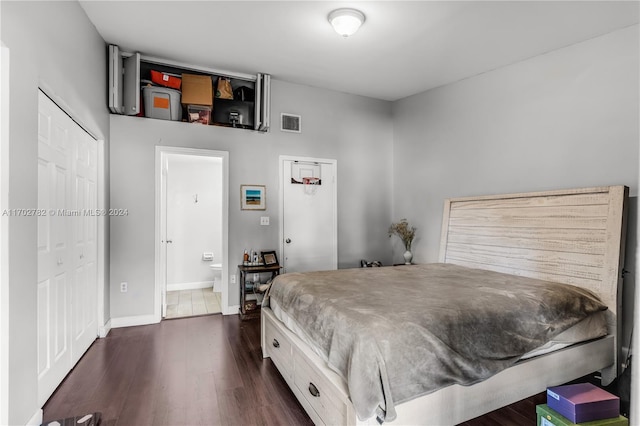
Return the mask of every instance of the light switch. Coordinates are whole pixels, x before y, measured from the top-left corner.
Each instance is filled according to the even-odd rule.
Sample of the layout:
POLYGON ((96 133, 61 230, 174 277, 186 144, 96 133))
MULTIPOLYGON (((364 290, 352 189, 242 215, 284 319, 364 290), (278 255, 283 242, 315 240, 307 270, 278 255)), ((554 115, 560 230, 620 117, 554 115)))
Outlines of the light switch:
POLYGON ((260 224, 263 225, 269 225, 269 217, 261 217, 260 220, 260 224))

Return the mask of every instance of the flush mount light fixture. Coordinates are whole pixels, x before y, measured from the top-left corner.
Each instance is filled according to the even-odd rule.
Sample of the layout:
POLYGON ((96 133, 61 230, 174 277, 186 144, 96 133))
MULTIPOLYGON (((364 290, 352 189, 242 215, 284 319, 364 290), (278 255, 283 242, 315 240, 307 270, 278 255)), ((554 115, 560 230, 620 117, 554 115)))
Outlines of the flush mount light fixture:
POLYGON ((365 15, 356 9, 344 8, 333 10, 328 16, 328 19, 336 32, 344 37, 347 37, 353 35, 365 21, 365 15))

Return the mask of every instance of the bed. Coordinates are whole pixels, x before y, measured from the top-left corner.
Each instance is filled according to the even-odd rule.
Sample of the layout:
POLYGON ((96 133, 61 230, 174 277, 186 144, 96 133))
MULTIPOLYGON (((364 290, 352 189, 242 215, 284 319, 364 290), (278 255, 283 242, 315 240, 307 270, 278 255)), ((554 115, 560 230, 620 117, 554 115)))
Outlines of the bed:
MULTIPOLYGON (((378 380, 360 377, 340 368, 340 356, 331 358, 305 327, 301 318, 287 315, 286 299, 262 309, 262 348, 264 357, 270 357, 315 424, 378 424, 380 419, 389 424, 456 424, 543 391, 546 387, 561 384, 595 371, 602 371, 602 380, 606 384, 616 377, 618 362, 618 340, 622 261, 624 256, 625 216, 628 190, 624 185, 559 191, 446 199, 444 209, 439 264, 380 268, 372 268, 365 274, 382 274, 387 281, 400 283, 401 275, 413 281, 426 274, 443 275, 442 271, 454 270, 458 278, 467 271, 474 274, 472 281, 495 275, 508 287, 499 290, 514 300, 528 298, 517 295, 530 290, 520 287, 520 279, 528 285, 568 287, 599 298, 599 304, 588 301, 581 304, 606 317, 605 335, 544 354, 521 359, 521 353, 496 356, 509 362, 495 369, 491 366, 462 385, 442 383, 435 388, 420 388, 414 397, 393 398, 398 386, 387 383, 386 370, 378 380), (378 388, 386 399, 375 415, 363 418, 367 389, 378 388)), ((363 328, 361 333, 354 333, 357 348, 369 344, 365 349, 342 360, 348 367, 362 363, 384 344, 371 345, 363 328)), ((364 270, 327 271, 335 279, 342 279, 347 289, 363 278, 364 270)), ((375 330, 385 329, 380 309, 366 308, 354 314, 376 325, 375 330)), ((274 281, 271 292, 276 294, 287 280, 319 279, 318 273, 286 274, 274 281)), ((339 318, 337 325, 348 320, 343 315, 355 309, 331 304, 332 314, 325 318, 339 318)), ((385 361, 377 364, 399 376, 411 367, 385 361)), ((309 313, 318 300, 310 291, 297 300, 309 300, 309 313)), ((575 318, 558 333, 581 321, 575 318)), ((412 301, 419 299, 420 295, 412 295, 412 301)), ((441 287, 452 287, 449 282, 441 287)), ((438 336, 430 341, 443 339, 438 336)))

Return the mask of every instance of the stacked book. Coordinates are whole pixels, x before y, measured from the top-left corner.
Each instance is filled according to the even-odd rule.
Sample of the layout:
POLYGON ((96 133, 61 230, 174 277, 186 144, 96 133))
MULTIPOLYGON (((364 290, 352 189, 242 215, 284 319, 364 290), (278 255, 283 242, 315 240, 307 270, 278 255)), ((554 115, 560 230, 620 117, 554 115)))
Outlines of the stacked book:
POLYGON ((620 398, 589 383, 580 383, 568 385, 547 388, 547 404, 536 406, 537 426, 566 426, 570 425, 593 426, 628 426, 628 419, 620 415, 620 398))

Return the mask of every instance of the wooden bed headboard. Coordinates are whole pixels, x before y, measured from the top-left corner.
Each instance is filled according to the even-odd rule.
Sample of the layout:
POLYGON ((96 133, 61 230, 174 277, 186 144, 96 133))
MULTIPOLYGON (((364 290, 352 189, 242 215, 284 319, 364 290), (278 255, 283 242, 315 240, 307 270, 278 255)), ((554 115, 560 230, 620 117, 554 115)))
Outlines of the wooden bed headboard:
POLYGON ((612 313, 616 314, 621 309, 622 275, 626 230, 626 212, 628 189, 625 185, 603 187, 501 195, 457 198, 445 200, 439 262, 449 263, 574 285, 587 288, 599 295, 612 313))
POLYGON ((625 185, 502 195, 445 199, 439 261, 573 285, 589 289, 598 295, 608 307, 608 333, 614 336, 614 365, 602 371, 603 384, 609 384, 620 372, 621 347, 620 343, 622 295, 622 276, 624 259, 628 189, 625 185))

